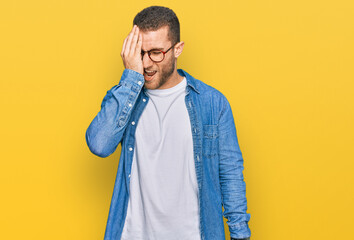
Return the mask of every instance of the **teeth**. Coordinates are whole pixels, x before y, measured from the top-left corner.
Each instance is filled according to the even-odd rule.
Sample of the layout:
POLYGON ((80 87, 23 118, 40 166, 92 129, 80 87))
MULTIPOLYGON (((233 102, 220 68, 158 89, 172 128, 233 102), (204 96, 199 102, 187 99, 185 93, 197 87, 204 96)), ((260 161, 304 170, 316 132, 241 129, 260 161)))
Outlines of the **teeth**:
POLYGON ((146 73, 152 73, 156 71, 147 71, 145 70, 146 73))

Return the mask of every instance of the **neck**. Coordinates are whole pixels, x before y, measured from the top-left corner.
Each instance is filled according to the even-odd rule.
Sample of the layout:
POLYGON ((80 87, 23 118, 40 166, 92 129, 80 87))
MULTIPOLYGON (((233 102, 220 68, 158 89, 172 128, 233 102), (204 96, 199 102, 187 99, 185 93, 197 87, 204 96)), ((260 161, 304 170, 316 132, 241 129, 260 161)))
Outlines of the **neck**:
POLYGON ((170 77, 166 83, 169 83, 162 88, 160 89, 164 89, 173 87, 180 83, 183 79, 184 77, 178 74, 180 73, 177 72, 177 68, 175 68, 173 73, 172 73, 170 77))

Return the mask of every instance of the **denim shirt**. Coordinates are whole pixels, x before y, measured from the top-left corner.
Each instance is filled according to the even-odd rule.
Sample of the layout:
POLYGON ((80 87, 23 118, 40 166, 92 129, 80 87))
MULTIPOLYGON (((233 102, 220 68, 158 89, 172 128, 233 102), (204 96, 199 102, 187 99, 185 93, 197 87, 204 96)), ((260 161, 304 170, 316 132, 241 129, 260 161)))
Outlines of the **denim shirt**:
MULTIPOLYGON (((194 160, 198 185, 198 204, 200 212, 200 231, 202 240, 225 240, 223 217, 226 217, 231 237, 239 239, 249 237, 251 233, 248 224, 251 215, 246 213, 247 207, 245 184, 243 176, 243 158, 239 147, 233 115, 228 101, 222 93, 201 81, 194 78, 182 69, 177 69, 179 75, 186 77, 187 83, 185 101, 191 124, 191 129, 193 141, 194 160)), ((103 99, 100 110, 89 126, 86 132, 86 142, 91 152, 100 157, 106 157, 112 154, 120 142, 122 147, 105 233, 104 240, 120 240, 127 212, 130 187, 130 176, 135 143, 135 131, 140 117, 149 100, 146 90, 143 86, 145 81, 143 75, 130 69, 125 69, 119 82, 109 90, 103 99)))

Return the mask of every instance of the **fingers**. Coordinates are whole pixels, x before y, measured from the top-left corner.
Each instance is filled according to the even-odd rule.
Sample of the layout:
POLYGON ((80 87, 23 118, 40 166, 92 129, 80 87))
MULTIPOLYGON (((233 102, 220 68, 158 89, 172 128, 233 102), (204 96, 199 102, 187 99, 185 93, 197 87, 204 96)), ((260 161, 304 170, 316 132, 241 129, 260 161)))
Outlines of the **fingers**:
POLYGON ((134 25, 131 31, 124 41, 121 53, 121 56, 127 56, 130 54, 135 54, 136 52, 140 53, 141 49, 141 45, 140 44, 140 49, 138 46, 139 42, 138 42, 140 37, 141 40, 141 37, 139 33, 139 28, 135 25, 134 25), (138 47, 139 49, 137 49, 138 47))
POLYGON ((135 52, 137 54, 141 54, 142 42, 142 36, 140 32, 138 36, 138 41, 136 45, 135 52))
POLYGON ((137 27, 136 26, 132 40, 130 51, 130 54, 135 54, 136 52, 136 47, 139 35, 139 28, 137 27))
POLYGON ((131 34, 134 28, 133 26, 133 28, 128 35, 124 40, 123 47, 122 48, 122 52, 120 54, 123 58, 123 55, 126 51, 126 47, 129 37, 131 34))
POLYGON ((136 33, 136 28, 137 28, 134 24, 134 26, 131 32, 128 37, 128 39, 126 45, 125 53, 126 55, 130 55, 131 51, 131 47, 133 38, 136 33))
POLYGON ((127 38, 125 38, 122 49, 121 54, 122 57, 124 53, 127 40, 128 36, 127 38))
POLYGON ((140 32, 139 34, 139 28, 135 25, 134 25, 131 31, 124 41, 121 53, 121 55, 125 68, 128 69, 134 70, 142 74, 143 74, 143 67, 141 58, 142 36, 140 32))
POLYGON ((127 45, 128 45, 129 39, 131 36, 135 26, 133 28, 126 38, 125 38, 122 49, 121 54, 122 58, 123 56, 127 56, 128 52, 129 54, 129 49, 127 45))

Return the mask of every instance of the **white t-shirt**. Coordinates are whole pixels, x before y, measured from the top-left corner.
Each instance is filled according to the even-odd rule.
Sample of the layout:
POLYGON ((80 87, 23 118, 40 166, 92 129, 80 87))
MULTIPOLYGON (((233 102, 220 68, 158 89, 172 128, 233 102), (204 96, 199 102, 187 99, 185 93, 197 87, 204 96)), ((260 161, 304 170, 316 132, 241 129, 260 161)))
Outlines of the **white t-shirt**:
POLYGON ((170 89, 147 89, 147 93, 150 99, 139 120, 135 134, 136 138, 130 180, 130 194, 126 218, 122 234, 122 240, 200 240, 198 197, 198 190, 193 153, 193 142, 190 121, 185 102, 186 87, 187 83, 185 77, 180 83, 170 89))

